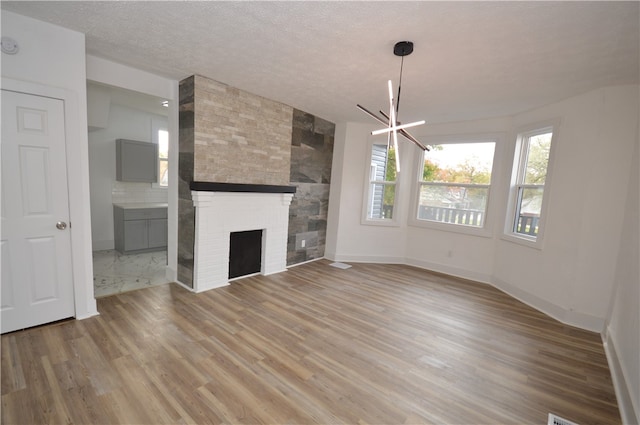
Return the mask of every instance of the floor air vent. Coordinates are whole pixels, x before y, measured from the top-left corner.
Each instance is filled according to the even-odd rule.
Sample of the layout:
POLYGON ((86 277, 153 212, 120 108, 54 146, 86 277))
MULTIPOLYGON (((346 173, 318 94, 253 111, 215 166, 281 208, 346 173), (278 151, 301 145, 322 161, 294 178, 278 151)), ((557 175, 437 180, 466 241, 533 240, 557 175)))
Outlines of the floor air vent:
POLYGON ((551 413, 549 413, 547 425, 578 425, 576 423, 560 417, 551 413))

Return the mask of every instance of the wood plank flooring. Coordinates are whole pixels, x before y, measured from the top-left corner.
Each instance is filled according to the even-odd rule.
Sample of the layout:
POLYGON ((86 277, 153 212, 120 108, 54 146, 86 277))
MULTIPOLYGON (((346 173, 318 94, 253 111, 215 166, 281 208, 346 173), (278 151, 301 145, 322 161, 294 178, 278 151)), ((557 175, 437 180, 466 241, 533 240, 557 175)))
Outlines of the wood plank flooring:
POLYGON ((112 423, 141 424, 182 423, 248 423, 252 424, 335 423, 401 424, 418 423, 459 424, 544 424, 549 411, 580 424, 620 424, 620 417, 600 336, 559 323, 491 287, 406 266, 358 264, 345 271, 331 267, 324 259, 275 275, 246 278, 219 289, 195 295, 172 283, 97 300, 100 316, 80 321, 68 321, 3 335, 1 353, 2 424, 112 423))

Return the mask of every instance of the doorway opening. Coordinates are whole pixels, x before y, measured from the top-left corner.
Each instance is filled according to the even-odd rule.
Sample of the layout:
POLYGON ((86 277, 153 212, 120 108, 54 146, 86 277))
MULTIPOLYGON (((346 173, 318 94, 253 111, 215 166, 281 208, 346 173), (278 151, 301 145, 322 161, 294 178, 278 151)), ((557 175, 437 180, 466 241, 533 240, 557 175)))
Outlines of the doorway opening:
POLYGON ((166 283, 167 249, 167 227, 168 181, 166 172, 168 161, 168 107, 165 99, 121 88, 88 81, 87 85, 89 162, 93 264, 94 274, 94 294, 96 298, 166 283), (132 181, 117 175, 116 142, 120 138, 154 147, 149 152, 155 157, 156 169, 141 181, 132 181), (115 210, 126 212, 121 214, 115 210))

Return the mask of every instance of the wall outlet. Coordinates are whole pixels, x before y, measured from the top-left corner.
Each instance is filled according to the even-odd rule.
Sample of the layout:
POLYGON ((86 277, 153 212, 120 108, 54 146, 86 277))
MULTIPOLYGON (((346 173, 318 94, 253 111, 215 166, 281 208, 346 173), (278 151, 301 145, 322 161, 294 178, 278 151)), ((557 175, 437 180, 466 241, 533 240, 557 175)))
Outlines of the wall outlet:
POLYGON ((306 240, 302 239, 301 242, 301 247, 304 248, 306 247, 306 240))

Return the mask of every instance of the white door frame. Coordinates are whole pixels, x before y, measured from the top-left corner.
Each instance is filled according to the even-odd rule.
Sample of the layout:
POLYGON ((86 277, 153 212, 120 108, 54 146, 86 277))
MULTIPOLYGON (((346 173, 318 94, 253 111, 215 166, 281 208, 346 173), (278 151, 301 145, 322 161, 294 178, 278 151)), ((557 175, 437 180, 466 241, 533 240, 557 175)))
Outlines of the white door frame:
POLYGON ((98 315, 96 301, 94 297, 90 210, 90 202, 88 160, 88 145, 82 141, 87 139, 81 136, 82 127, 77 124, 87 119, 81 121, 82 113, 86 115, 86 111, 81 111, 77 93, 64 89, 2 77, 2 89, 34 95, 59 99, 63 101, 66 139, 66 148, 69 201, 72 271, 74 293, 75 315, 76 319, 82 319, 98 315))

